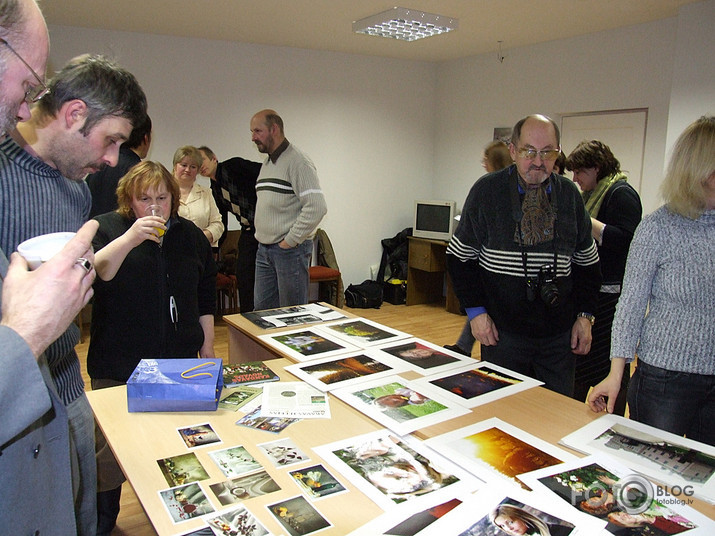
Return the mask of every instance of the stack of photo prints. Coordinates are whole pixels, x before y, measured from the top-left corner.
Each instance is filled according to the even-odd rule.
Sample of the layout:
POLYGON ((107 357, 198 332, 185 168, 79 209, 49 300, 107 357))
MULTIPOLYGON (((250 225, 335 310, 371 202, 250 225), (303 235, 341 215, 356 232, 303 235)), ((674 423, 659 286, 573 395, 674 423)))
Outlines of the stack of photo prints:
POLYGON ((320 506, 340 494, 360 491, 383 511, 349 536, 600 535, 715 535, 715 521, 691 507, 693 497, 715 505, 715 448, 617 416, 605 415, 562 439, 561 444, 583 454, 582 458, 494 417, 421 441, 412 432, 466 414, 480 405, 541 385, 538 381, 484 361, 478 361, 362 318, 345 318, 331 309, 313 305, 255 314, 252 320, 263 327, 294 327, 259 337, 295 363, 284 368, 301 381, 282 381, 266 364, 257 362, 225 370, 226 386, 218 411, 244 413, 235 424, 283 436, 263 443, 224 446, 209 421, 177 430, 186 447, 186 452, 156 461, 169 486, 158 493, 174 524, 201 517, 205 525, 180 535, 279 535, 304 536, 325 531, 343 536, 348 532, 322 514, 320 506), (303 448, 289 437, 290 425, 305 418, 330 418, 330 394, 382 425, 385 429, 310 448, 303 448), (275 520, 282 532, 271 533, 258 518, 275 520), (252 507, 251 498, 275 493, 277 498, 252 507), (201 463, 195 449, 206 449, 210 462, 201 463), (282 489, 275 480, 285 482, 284 471, 290 476, 291 489, 282 489))

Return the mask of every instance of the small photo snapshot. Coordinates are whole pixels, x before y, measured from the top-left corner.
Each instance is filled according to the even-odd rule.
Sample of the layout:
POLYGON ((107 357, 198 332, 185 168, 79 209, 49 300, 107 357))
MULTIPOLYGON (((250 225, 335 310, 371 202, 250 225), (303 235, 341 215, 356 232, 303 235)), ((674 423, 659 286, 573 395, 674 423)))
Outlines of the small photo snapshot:
POLYGON ((205 423, 179 428, 177 430, 180 436, 188 448, 196 448, 221 442, 221 440, 209 423, 205 423))

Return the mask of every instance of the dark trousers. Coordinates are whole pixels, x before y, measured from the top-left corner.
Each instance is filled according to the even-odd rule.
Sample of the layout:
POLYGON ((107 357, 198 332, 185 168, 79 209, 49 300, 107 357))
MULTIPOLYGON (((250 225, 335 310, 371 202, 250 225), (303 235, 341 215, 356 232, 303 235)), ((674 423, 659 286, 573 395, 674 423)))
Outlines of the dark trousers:
POLYGON ((667 370, 639 361, 630 383, 628 394, 629 414, 630 418, 648 425, 710 445, 715 447, 715 375, 708 375, 667 370))
POLYGON ((482 360, 501 366, 544 382, 546 388, 567 396, 572 396, 574 388, 575 356, 571 351, 570 344, 570 331, 555 336, 535 338, 499 331, 499 342, 494 346, 481 346, 481 356, 482 360))
POLYGON ((240 310, 241 313, 249 312, 254 310, 254 295, 256 254, 258 249, 258 242, 255 238, 255 231, 243 229, 239 238, 237 246, 236 273, 240 310))

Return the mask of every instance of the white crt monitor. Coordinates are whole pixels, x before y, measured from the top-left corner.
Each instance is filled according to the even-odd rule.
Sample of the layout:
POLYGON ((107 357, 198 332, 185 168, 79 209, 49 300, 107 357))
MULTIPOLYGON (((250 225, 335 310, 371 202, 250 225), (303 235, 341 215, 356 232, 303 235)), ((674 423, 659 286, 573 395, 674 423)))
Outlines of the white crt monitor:
POLYGON ((446 241, 450 241, 454 228, 456 209, 456 202, 452 201, 436 200, 416 200, 415 205, 413 231, 413 236, 423 238, 446 241))

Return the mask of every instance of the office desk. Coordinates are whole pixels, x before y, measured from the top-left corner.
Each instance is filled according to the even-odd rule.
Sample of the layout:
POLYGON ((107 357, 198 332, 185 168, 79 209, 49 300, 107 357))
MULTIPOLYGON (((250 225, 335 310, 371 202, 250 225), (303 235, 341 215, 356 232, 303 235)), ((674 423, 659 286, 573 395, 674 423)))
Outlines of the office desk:
POLYGON ((433 240, 415 237, 408 237, 409 250, 408 257, 408 271, 406 305, 413 305, 441 301, 446 279, 446 311, 460 315, 460 305, 454 293, 450 279, 446 271, 446 250, 448 243, 440 240, 433 240))
MULTIPOLYGON (((222 510, 207 485, 227 480, 207 453, 242 444, 265 468, 282 489, 276 492, 249 499, 244 504, 273 534, 284 534, 285 530, 270 515, 265 506, 300 494, 300 490, 288 474, 289 470, 321 462, 309 448, 380 429, 379 425, 334 397, 330 397, 331 419, 328 426, 325 419, 305 419, 295 423, 279 434, 256 430, 235 424, 244 414, 239 411, 221 410, 214 412, 150 413, 127 413, 126 386, 87 392, 94 414, 123 470, 156 531, 160 536, 180 534, 203 525, 202 519, 192 519, 175 525, 161 502, 158 491, 169 488, 156 460, 190 452, 178 434, 177 428, 209 422, 223 442, 193 449, 211 478, 200 482, 202 487, 215 509, 222 510), (310 462, 288 468, 274 468, 256 445, 288 437, 312 457, 310 462)), ((336 472, 335 476, 351 491, 318 501, 314 505, 334 526, 319 533, 326 536, 341 536, 380 514, 382 510, 372 501, 358 491, 336 472)), ((270 365, 285 381, 296 381, 293 376, 282 369, 291 362, 279 358, 270 365)))

